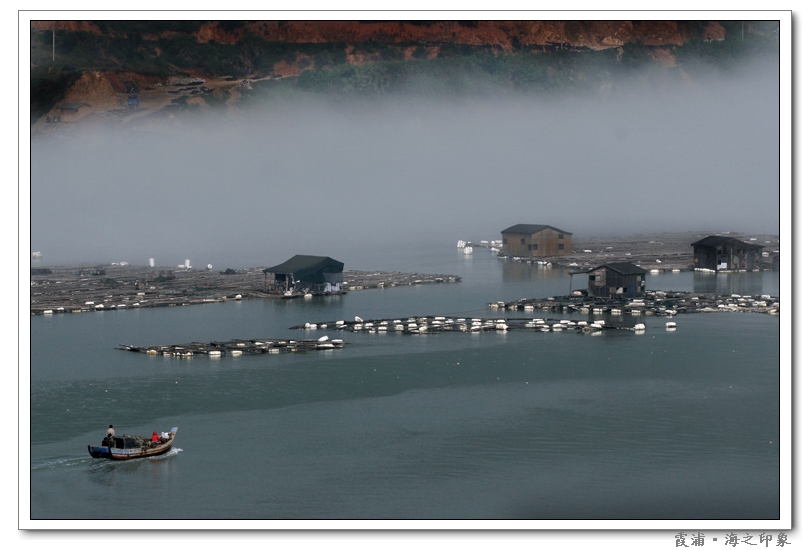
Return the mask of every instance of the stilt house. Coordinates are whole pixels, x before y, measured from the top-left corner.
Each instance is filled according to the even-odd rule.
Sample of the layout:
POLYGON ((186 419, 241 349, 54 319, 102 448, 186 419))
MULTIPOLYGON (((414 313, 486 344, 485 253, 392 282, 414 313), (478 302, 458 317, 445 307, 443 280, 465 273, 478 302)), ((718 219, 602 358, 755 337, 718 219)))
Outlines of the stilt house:
POLYGON ((522 224, 517 224, 502 231, 503 253, 509 256, 530 257, 562 256, 571 254, 572 250, 571 238, 573 234, 548 225, 522 224))
POLYGON ((296 255, 282 264, 264 269, 265 279, 265 287, 268 292, 287 293, 304 293, 323 294, 343 291, 343 270, 344 264, 329 257, 302 255, 296 255))
POLYGON ((646 280, 646 270, 629 262, 618 262, 605 264, 587 271, 588 275, 588 296, 611 298, 631 298, 644 295, 646 280))
POLYGON ((692 244, 694 253, 694 269, 708 269, 716 271, 753 269, 757 267, 761 259, 761 254, 764 246, 751 243, 727 236, 708 236, 692 244))

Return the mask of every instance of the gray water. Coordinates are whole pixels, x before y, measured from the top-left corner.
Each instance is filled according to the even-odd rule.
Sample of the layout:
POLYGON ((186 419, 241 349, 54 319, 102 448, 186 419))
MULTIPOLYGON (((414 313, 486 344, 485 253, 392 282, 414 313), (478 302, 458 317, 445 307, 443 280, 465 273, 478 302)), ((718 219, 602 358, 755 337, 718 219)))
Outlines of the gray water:
MULTIPOLYGON (((455 317, 496 316, 486 303, 566 294, 572 283, 567 272, 502 261, 483 248, 466 258, 451 245, 428 250, 378 252, 379 269, 462 275, 462 282, 358 291, 343 296, 305 300, 257 300, 198 306, 69 314, 31 318, 31 422, 30 515, 31 519, 201 520, 336 519, 779 519, 779 317, 758 314, 720 313, 677 316, 677 331, 665 331, 666 319, 645 317, 645 334, 617 331, 597 336, 562 333, 451 333, 423 336, 288 330, 292 325, 340 319, 443 315, 455 317), (344 349, 294 354, 182 359, 117 351, 118 344, 152 345, 238 338, 314 338, 326 334, 350 342, 344 349), (100 442, 109 423, 121 433, 142 434, 179 427, 175 449, 164 457, 117 463, 90 459, 86 447, 100 442)), ((648 289, 779 295, 778 272, 714 275, 686 272, 648 275, 648 289)), ((585 285, 575 277, 574 289, 585 285)))

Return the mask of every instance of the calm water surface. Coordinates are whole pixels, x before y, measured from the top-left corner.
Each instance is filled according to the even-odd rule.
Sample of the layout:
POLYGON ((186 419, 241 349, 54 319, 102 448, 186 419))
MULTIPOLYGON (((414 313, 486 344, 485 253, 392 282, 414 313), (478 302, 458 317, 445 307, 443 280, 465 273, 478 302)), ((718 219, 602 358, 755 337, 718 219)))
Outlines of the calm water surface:
MULTIPOLYGON (((345 267, 462 275, 463 282, 359 291, 338 297, 283 301, 259 300, 218 304, 31 318, 31 519, 685 519, 775 519, 779 517, 779 317, 757 314, 699 314, 678 316, 676 332, 664 330, 665 318, 644 318, 648 328, 643 336, 621 330, 595 337, 570 333, 453 333, 419 336, 288 330, 291 325, 340 319, 443 315, 455 317, 494 316, 487 302, 567 294, 572 282, 566 272, 501 261, 483 248, 466 258, 451 245, 431 250, 380 252, 372 256, 379 264, 345 267), (114 350, 120 344, 165 344, 238 338, 314 338, 326 334, 351 342, 345 349, 296 354, 183 359, 148 356, 114 350), (144 434, 179 426, 176 448, 165 457, 118 463, 90 459, 85 446, 99 443, 111 422, 120 433, 144 434)), ((685 273, 648 275, 648 289, 779 295, 778 273, 712 275, 685 273)), ((573 288, 586 285, 575 277, 573 288)))

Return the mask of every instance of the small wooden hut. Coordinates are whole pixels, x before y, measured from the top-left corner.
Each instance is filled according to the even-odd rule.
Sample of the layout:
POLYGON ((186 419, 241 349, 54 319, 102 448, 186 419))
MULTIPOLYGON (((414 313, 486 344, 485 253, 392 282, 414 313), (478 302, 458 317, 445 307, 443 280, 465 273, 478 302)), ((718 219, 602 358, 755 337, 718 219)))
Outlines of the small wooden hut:
POLYGON ((510 256, 525 257, 541 257, 570 255, 572 251, 572 233, 547 225, 525 224, 518 224, 502 230, 503 253, 510 256))
POLYGON ((611 298, 631 298, 644 295, 646 282, 646 270, 629 262, 618 262, 605 264, 587 271, 588 277, 588 296, 611 298))
POLYGON ((754 269, 758 267, 764 246, 747 242, 728 236, 707 236, 692 244, 694 255, 694 269, 707 269, 717 271, 754 269))
POLYGON ((296 255, 281 264, 264 269, 266 291, 280 293, 304 293, 323 294, 343 292, 343 270, 344 264, 329 257, 320 256, 296 255))
POLYGON ((91 112, 90 105, 86 103, 76 102, 66 103, 62 104, 58 107, 59 111, 59 120, 62 122, 74 122, 91 112))

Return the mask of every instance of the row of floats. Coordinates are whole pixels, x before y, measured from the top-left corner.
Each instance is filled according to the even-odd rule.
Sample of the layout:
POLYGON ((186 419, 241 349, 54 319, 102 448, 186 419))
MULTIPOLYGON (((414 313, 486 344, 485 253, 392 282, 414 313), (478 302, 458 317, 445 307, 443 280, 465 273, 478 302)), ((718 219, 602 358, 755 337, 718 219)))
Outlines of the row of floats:
POLYGON ((587 297, 575 293, 570 296, 541 299, 522 299, 510 302, 492 302, 488 304, 489 309, 531 312, 536 310, 549 311, 576 312, 585 314, 604 315, 654 315, 670 317, 680 313, 737 312, 755 312, 779 315, 779 298, 768 295, 753 296, 733 294, 729 295, 699 294, 680 292, 665 292, 657 291, 646 293, 644 298, 637 298, 622 300, 587 297))
MULTIPOLYGON (((144 299, 138 302, 114 304, 95 303, 94 301, 86 301, 83 306, 69 307, 60 306, 55 308, 50 308, 41 310, 41 315, 50 315, 66 313, 77 313, 93 311, 111 311, 126 309, 137 309, 143 307, 176 306, 189 305, 193 303, 216 303, 223 302, 227 300, 242 300, 242 294, 236 294, 232 296, 224 296, 221 298, 205 298, 194 300, 183 299, 179 300, 171 298, 161 299, 155 299, 148 301, 144 299)), ((36 309, 31 312, 36 313, 36 309)))
MULTIPOLYGON (((609 325, 603 320, 587 321, 532 319, 517 319, 451 318, 437 316, 433 317, 415 317, 404 320, 400 319, 365 321, 357 317, 354 323, 348 323, 343 320, 319 323, 307 323, 289 328, 296 330, 345 330, 353 332, 385 333, 389 331, 408 334, 431 334, 449 331, 470 332, 474 333, 491 331, 502 332, 513 330, 530 330, 542 332, 573 331, 583 333, 601 334, 605 329, 630 330, 638 334, 644 333, 646 325, 638 323, 630 327, 609 325)), ((180 358, 192 358, 196 356, 219 358, 227 355, 238 356, 245 354, 274 354, 338 349, 348 344, 343 340, 325 335, 316 339, 288 340, 255 339, 220 342, 195 342, 183 344, 142 346, 122 344, 115 349, 155 356, 166 356, 180 358)), ((673 331, 676 327, 675 322, 667 322, 666 331, 673 331)))
POLYGON ((245 354, 272 354, 302 352, 314 350, 329 350, 344 347, 347 343, 340 339, 331 339, 327 336, 323 336, 317 339, 291 340, 257 339, 245 340, 233 340, 226 342, 194 342, 185 344, 140 346, 122 344, 116 349, 150 355, 157 355, 187 358, 202 355, 215 358, 227 355, 238 356, 245 354))
MULTIPOLYGON (((609 325, 604 320, 588 321, 576 321, 568 319, 482 318, 456 318, 441 316, 426 316, 403 319, 379 319, 366 321, 356 316, 354 323, 342 320, 314 323, 308 323, 291 327, 292 330, 343 330, 351 332, 385 333, 390 332, 412 334, 436 333, 449 331, 466 332, 478 332, 520 330, 531 330, 539 332, 547 332, 573 330, 585 333, 599 332, 610 329, 631 330, 637 332, 644 332, 647 326, 641 322, 629 326, 609 325)), ((676 322, 667 322, 665 326, 666 330, 676 330, 676 322)))
POLYGON ((493 302, 488 304, 490 309, 505 309, 513 311, 519 310, 528 312, 536 310, 555 311, 569 311, 587 314, 601 315, 605 314, 612 315, 622 315, 626 313, 633 315, 656 315, 672 316, 678 313, 676 308, 669 309, 665 307, 652 307, 642 299, 635 299, 629 302, 619 305, 603 305, 568 303, 555 303, 551 301, 534 303, 523 300, 515 302, 493 302))

